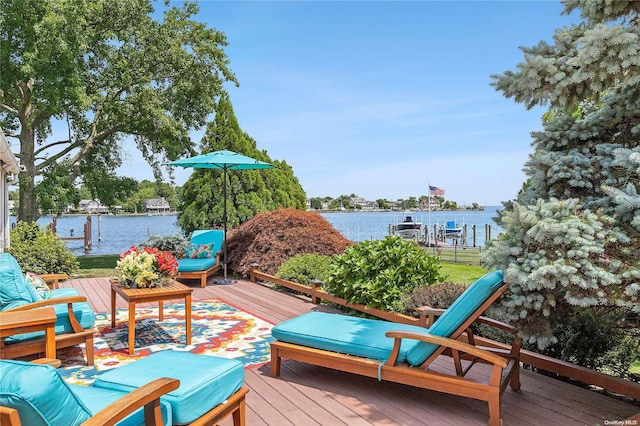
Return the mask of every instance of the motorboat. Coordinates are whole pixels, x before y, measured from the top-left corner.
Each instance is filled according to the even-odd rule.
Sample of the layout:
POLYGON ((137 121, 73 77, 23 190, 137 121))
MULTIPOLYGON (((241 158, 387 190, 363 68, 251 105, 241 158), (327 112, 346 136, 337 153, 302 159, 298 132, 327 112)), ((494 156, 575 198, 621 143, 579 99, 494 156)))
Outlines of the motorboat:
POLYGON ((414 221, 412 216, 406 215, 403 221, 391 226, 393 235, 397 235, 403 238, 408 239, 418 239, 422 225, 422 223, 414 221))
POLYGON ((462 235, 463 231, 463 227, 458 227, 454 221, 447 221, 444 230, 444 234, 445 238, 458 238, 462 235))

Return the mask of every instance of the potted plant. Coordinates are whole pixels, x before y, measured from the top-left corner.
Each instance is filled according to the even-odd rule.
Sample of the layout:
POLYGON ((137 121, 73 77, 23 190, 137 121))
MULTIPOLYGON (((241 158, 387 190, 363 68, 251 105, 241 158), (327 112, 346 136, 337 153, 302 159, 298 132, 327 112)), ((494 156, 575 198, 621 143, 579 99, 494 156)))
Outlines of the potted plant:
POLYGON ((120 255, 120 259, 117 263, 116 269, 119 271, 119 279, 126 288, 148 288, 159 287, 167 283, 177 275, 178 262, 170 252, 148 247, 142 248, 132 246, 130 249, 120 255))

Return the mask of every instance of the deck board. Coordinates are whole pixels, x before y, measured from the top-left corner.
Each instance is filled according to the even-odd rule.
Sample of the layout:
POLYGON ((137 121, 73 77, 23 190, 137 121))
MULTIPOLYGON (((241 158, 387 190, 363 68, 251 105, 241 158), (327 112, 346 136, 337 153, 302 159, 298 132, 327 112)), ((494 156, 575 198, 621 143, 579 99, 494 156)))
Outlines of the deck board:
MULTIPOLYGON (((271 378, 269 364, 245 370, 245 382, 251 391, 247 396, 247 425, 278 425, 331 425, 365 426, 370 425, 486 425, 488 421, 488 410, 485 402, 445 394, 360 376, 288 360, 283 360, 281 377, 271 378)), ((521 374, 522 390, 517 393, 508 388, 503 394, 502 413, 504 425, 587 425, 604 424, 605 420, 623 420, 640 412, 640 405, 603 395, 523 369, 521 374)), ((199 281, 184 281, 194 289, 193 300, 218 299, 275 324, 313 310, 334 311, 331 307, 313 305, 307 297, 274 290, 266 286, 242 280, 230 285, 215 285, 213 276, 206 288, 199 288, 199 281)), ((61 283, 61 287, 74 287, 86 296, 96 313, 110 311, 110 289, 108 278, 88 279, 74 279, 61 283)), ((452 367, 446 358, 437 360, 437 368, 451 371, 452 367)), ((127 308, 126 302, 117 297, 118 308, 127 308)), ((483 376, 489 373, 480 369, 473 374, 483 376)), ((221 425, 232 425, 228 418, 221 425)))

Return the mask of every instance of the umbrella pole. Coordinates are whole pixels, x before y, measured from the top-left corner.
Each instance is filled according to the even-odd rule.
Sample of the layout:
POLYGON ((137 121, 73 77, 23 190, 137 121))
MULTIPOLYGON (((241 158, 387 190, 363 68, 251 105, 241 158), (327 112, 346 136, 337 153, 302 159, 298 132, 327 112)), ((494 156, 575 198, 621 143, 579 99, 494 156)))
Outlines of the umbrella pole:
POLYGON ((229 280, 227 277, 227 167, 223 167, 223 198, 224 196, 223 205, 224 242, 223 247, 223 279, 218 281, 217 280, 217 284, 230 284, 234 282, 234 280, 229 280))

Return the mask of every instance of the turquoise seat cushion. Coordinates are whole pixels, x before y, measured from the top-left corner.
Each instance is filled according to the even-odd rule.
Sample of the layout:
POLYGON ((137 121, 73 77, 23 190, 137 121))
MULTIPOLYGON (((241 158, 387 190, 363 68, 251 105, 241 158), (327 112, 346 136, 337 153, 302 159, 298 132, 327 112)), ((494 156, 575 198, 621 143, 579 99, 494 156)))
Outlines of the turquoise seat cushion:
POLYGON ((45 365, 38 365, 20 361, 6 360, 0 360, 0 405, 16 409, 23 425, 36 426, 63 425, 73 426, 78 425, 87 420, 92 415, 88 407, 75 395, 53 367, 45 365))
POLYGON ((25 278, 19 265, 14 257, 8 253, 0 253, 0 310, 3 310, 33 302, 41 299, 35 299, 32 291, 25 281, 25 278))
MULTIPOLYGON (((121 398, 128 393, 91 386, 69 385, 70 389, 83 403, 92 413, 97 413, 105 407, 121 398)), ((119 426, 145 426, 144 415, 144 409, 140 408, 116 424, 119 426)), ((164 425, 172 425, 172 412, 171 405, 167 402, 161 400, 161 414, 163 419, 164 425)))
MULTIPOLYGON (((463 294, 457 298, 454 302, 436 321, 429 329, 429 333, 435 335, 445 337, 449 337, 476 311, 499 289, 503 286, 503 273, 500 269, 487 274, 480 278, 467 288, 463 294)), ((438 345, 426 342, 421 342, 420 344, 412 348, 407 355, 407 359, 408 363, 415 366, 420 365, 428 359, 437 349, 438 345)))
MULTIPOLYGON (((312 312, 297 317, 277 325, 272 330, 272 336, 281 341, 319 349, 384 361, 388 359, 393 348, 394 339, 384 336, 387 331, 398 330, 425 333, 425 328, 379 320, 368 319, 343 315, 318 312, 312 312)), ((413 340, 403 339, 401 346, 398 362, 405 362, 408 353, 420 342, 413 340)))
MULTIPOLYGON (((81 326, 85 329, 89 329, 93 327, 95 322, 96 317, 90 305, 86 302, 79 302, 72 305, 74 314, 81 326)), ((70 322, 66 303, 52 305, 55 311, 57 318, 55 326, 55 334, 61 334, 71 333, 73 329, 70 322)), ((10 344, 38 338, 44 336, 44 330, 35 332, 13 335, 5 338, 5 343, 10 344)), ((79 292, 73 288, 63 288, 50 291, 52 300, 64 297, 78 296, 79 292)))
POLYGON ((216 266, 217 260, 214 256, 213 258, 202 258, 194 259, 190 258, 180 259, 178 262, 178 272, 196 272, 203 271, 211 267, 216 266))
POLYGON ((167 350, 158 352, 122 367, 107 372, 99 376, 92 386, 102 388, 128 392, 139 387, 152 380, 162 377, 170 377, 180 380, 180 387, 161 398, 171 404, 174 424, 189 424, 224 401, 242 387, 244 380, 244 368, 242 362, 230 359, 193 354, 186 352, 167 350))

